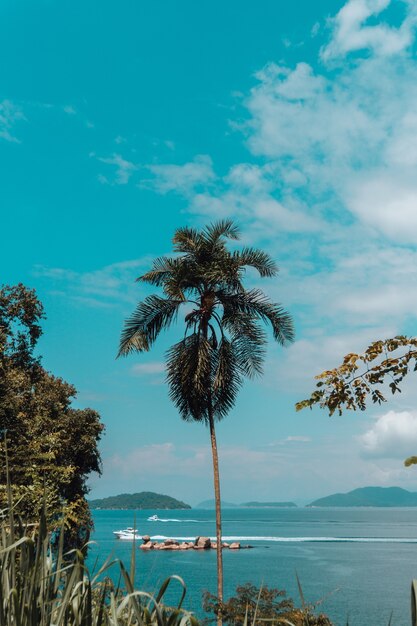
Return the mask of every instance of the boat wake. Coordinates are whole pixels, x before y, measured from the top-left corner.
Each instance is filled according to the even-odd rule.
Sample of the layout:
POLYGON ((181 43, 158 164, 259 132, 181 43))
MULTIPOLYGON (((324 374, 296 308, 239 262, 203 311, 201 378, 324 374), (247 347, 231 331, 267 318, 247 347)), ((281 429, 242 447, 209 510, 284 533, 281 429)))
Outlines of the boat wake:
MULTIPOLYGON (((254 542, 259 541, 266 542, 289 543, 320 543, 324 542, 331 543, 410 543, 417 544, 417 538, 380 537, 291 537, 266 536, 223 536, 222 540, 226 542, 231 541, 243 542, 247 541, 254 542)), ((196 537, 186 536, 169 537, 160 535, 156 535, 151 538, 153 540, 164 540, 169 538, 181 541, 194 541, 196 537)), ((216 537, 210 537, 211 541, 215 541, 216 537)))
POLYGON ((155 516, 155 519, 148 518, 147 522, 148 521, 163 522, 180 522, 195 523, 199 523, 201 522, 206 523, 206 521, 204 520, 186 519, 166 518, 160 518, 155 516))

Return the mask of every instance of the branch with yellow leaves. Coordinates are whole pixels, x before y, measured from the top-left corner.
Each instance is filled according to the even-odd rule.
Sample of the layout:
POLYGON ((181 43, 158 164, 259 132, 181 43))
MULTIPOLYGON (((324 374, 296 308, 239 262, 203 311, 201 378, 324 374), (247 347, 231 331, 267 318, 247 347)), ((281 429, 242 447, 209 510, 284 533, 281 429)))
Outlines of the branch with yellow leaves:
MULTIPOLYGON (((297 411, 307 407, 311 408, 316 405, 329 411, 330 417, 337 411, 341 416, 343 409, 352 410, 365 410, 369 399, 374 403, 381 404, 387 401, 383 392, 383 386, 388 386, 392 394, 401 392, 400 385, 404 378, 411 371, 417 371, 417 338, 412 338, 400 335, 390 339, 373 342, 363 354, 350 353, 345 356, 341 365, 335 369, 327 370, 316 376, 317 383, 316 388, 308 399, 301 401, 296 404, 297 411)), ((417 457, 411 457, 405 461, 406 466, 417 463, 417 457)))

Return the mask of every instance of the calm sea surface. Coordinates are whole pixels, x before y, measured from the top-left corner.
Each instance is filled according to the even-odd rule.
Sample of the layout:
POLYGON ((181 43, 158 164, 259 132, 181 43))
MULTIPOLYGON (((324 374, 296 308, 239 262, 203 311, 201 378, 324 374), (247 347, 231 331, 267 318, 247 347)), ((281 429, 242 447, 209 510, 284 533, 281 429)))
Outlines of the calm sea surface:
MULTIPOLYGON (((299 509, 227 509, 223 511, 223 535, 226 540, 234 540, 253 545, 254 550, 224 551, 225 597, 231 595, 238 584, 248 582, 283 589, 299 603, 295 571, 300 578, 306 600, 312 603, 323 600, 319 610, 328 614, 338 626, 344 626, 348 616, 350 626, 386 626, 393 611, 392 626, 410 626, 410 586, 412 578, 417 578, 417 509, 299 509)), ((187 584, 186 607, 201 616, 201 594, 203 590, 216 591, 216 551, 146 552, 137 549, 136 587, 153 592, 170 574, 179 574, 187 584)), ((141 534, 149 534, 153 539, 174 538, 194 538, 199 535, 215 536, 214 512, 194 509, 185 511, 136 511, 136 525, 141 534), (156 513, 162 521, 151 522, 146 519, 156 513)), ((111 554, 121 559, 129 569, 132 543, 113 539, 112 532, 134 524, 134 511, 94 511, 95 531, 91 539, 97 543, 90 552, 89 561, 90 569, 97 563, 101 563, 111 554)), ((168 603, 174 603, 181 590, 174 584, 166 599, 168 603)))

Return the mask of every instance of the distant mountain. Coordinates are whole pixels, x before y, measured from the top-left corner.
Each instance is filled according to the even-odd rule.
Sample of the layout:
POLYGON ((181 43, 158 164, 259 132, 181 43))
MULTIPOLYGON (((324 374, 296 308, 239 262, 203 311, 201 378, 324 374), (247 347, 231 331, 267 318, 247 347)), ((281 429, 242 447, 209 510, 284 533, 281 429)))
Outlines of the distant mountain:
POLYGON ((142 492, 131 494, 121 494, 100 499, 90 500, 89 503, 91 509, 160 509, 191 509, 191 506, 183 502, 168 496, 151 492, 142 492))
POLYGON ((296 503, 290 502, 260 502, 254 501, 252 502, 242 503, 239 507, 250 508, 288 508, 297 507, 296 503))
POLYGON ((417 506, 417 493, 408 491, 398 487, 390 487, 386 488, 380 487, 366 487, 353 490, 347 493, 337 493, 317 500, 306 506, 315 507, 412 507, 417 506))
MULTIPOLYGON (((196 508, 199 509, 215 509, 215 501, 216 500, 212 499, 210 500, 206 500, 198 504, 196 508)), ((221 504, 222 508, 237 508, 239 505, 232 503, 224 501, 221 501, 221 504)))
MULTIPOLYGON (((291 502, 258 502, 256 501, 238 504, 222 501, 222 508, 279 508, 296 507, 297 505, 291 502)), ((201 509, 215 509, 215 503, 214 499, 201 502, 196 508, 201 509)))

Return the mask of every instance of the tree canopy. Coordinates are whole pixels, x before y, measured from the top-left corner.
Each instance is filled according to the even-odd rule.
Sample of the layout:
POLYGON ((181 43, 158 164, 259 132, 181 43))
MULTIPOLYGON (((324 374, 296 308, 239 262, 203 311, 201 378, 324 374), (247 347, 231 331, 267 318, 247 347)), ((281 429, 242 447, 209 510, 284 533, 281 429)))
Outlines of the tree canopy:
POLYGON ((259 288, 246 289, 243 280, 247 267, 253 267, 261 277, 274 277, 278 271, 275 261, 265 252, 249 247, 234 251, 227 250, 226 241, 239 239, 239 229, 229 219, 209 225, 201 231, 187 227, 178 229, 173 237, 174 252, 179 253, 177 257, 159 257, 153 263, 152 269, 137 280, 163 289, 163 295, 152 295, 145 298, 126 322, 120 342, 120 355, 149 350, 162 330, 171 326, 177 319, 180 309, 184 310, 185 334, 167 353, 167 370, 171 397, 183 418, 209 422, 210 410, 216 419, 222 419, 231 410, 244 378, 261 374, 267 338, 262 323, 270 323, 275 340, 282 344, 290 343, 294 336, 292 318, 281 306, 272 302, 259 288))
MULTIPOLYGON (((385 388, 389 389, 392 394, 401 393, 401 383, 410 371, 417 372, 417 338, 400 335, 386 340, 379 340, 370 344, 363 354, 350 353, 345 356, 341 365, 331 370, 327 370, 316 376, 317 381, 316 388, 308 399, 302 400, 295 405, 297 410, 317 405, 328 410, 331 416, 337 411, 340 416, 344 410, 366 410, 369 399, 372 403, 379 404, 387 401, 385 388)), ((417 463, 417 457, 411 457, 405 460, 405 466, 417 463)))
POLYGON ((63 518, 69 531, 68 535, 76 542, 93 525, 85 496, 88 491, 86 481, 89 473, 102 471, 98 443, 104 428, 97 412, 89 408, 81 410, 72 408, 71 403, 77 394, 75 388, 60 378, 53 375, 43 368, 40 357, 35 355, 35 349, 42 332, 40 322, 45 317, 43 307, 33 290, 21 284, 15 286, 5 286, 0 289, 0 452, 2 459, 0 474, 0 508, 6 508, 6 483, 5 448, 7 443, 9 472, 16 511, 30 521, 36 520, 45 501, 49 524, 53 527, 63 518))

